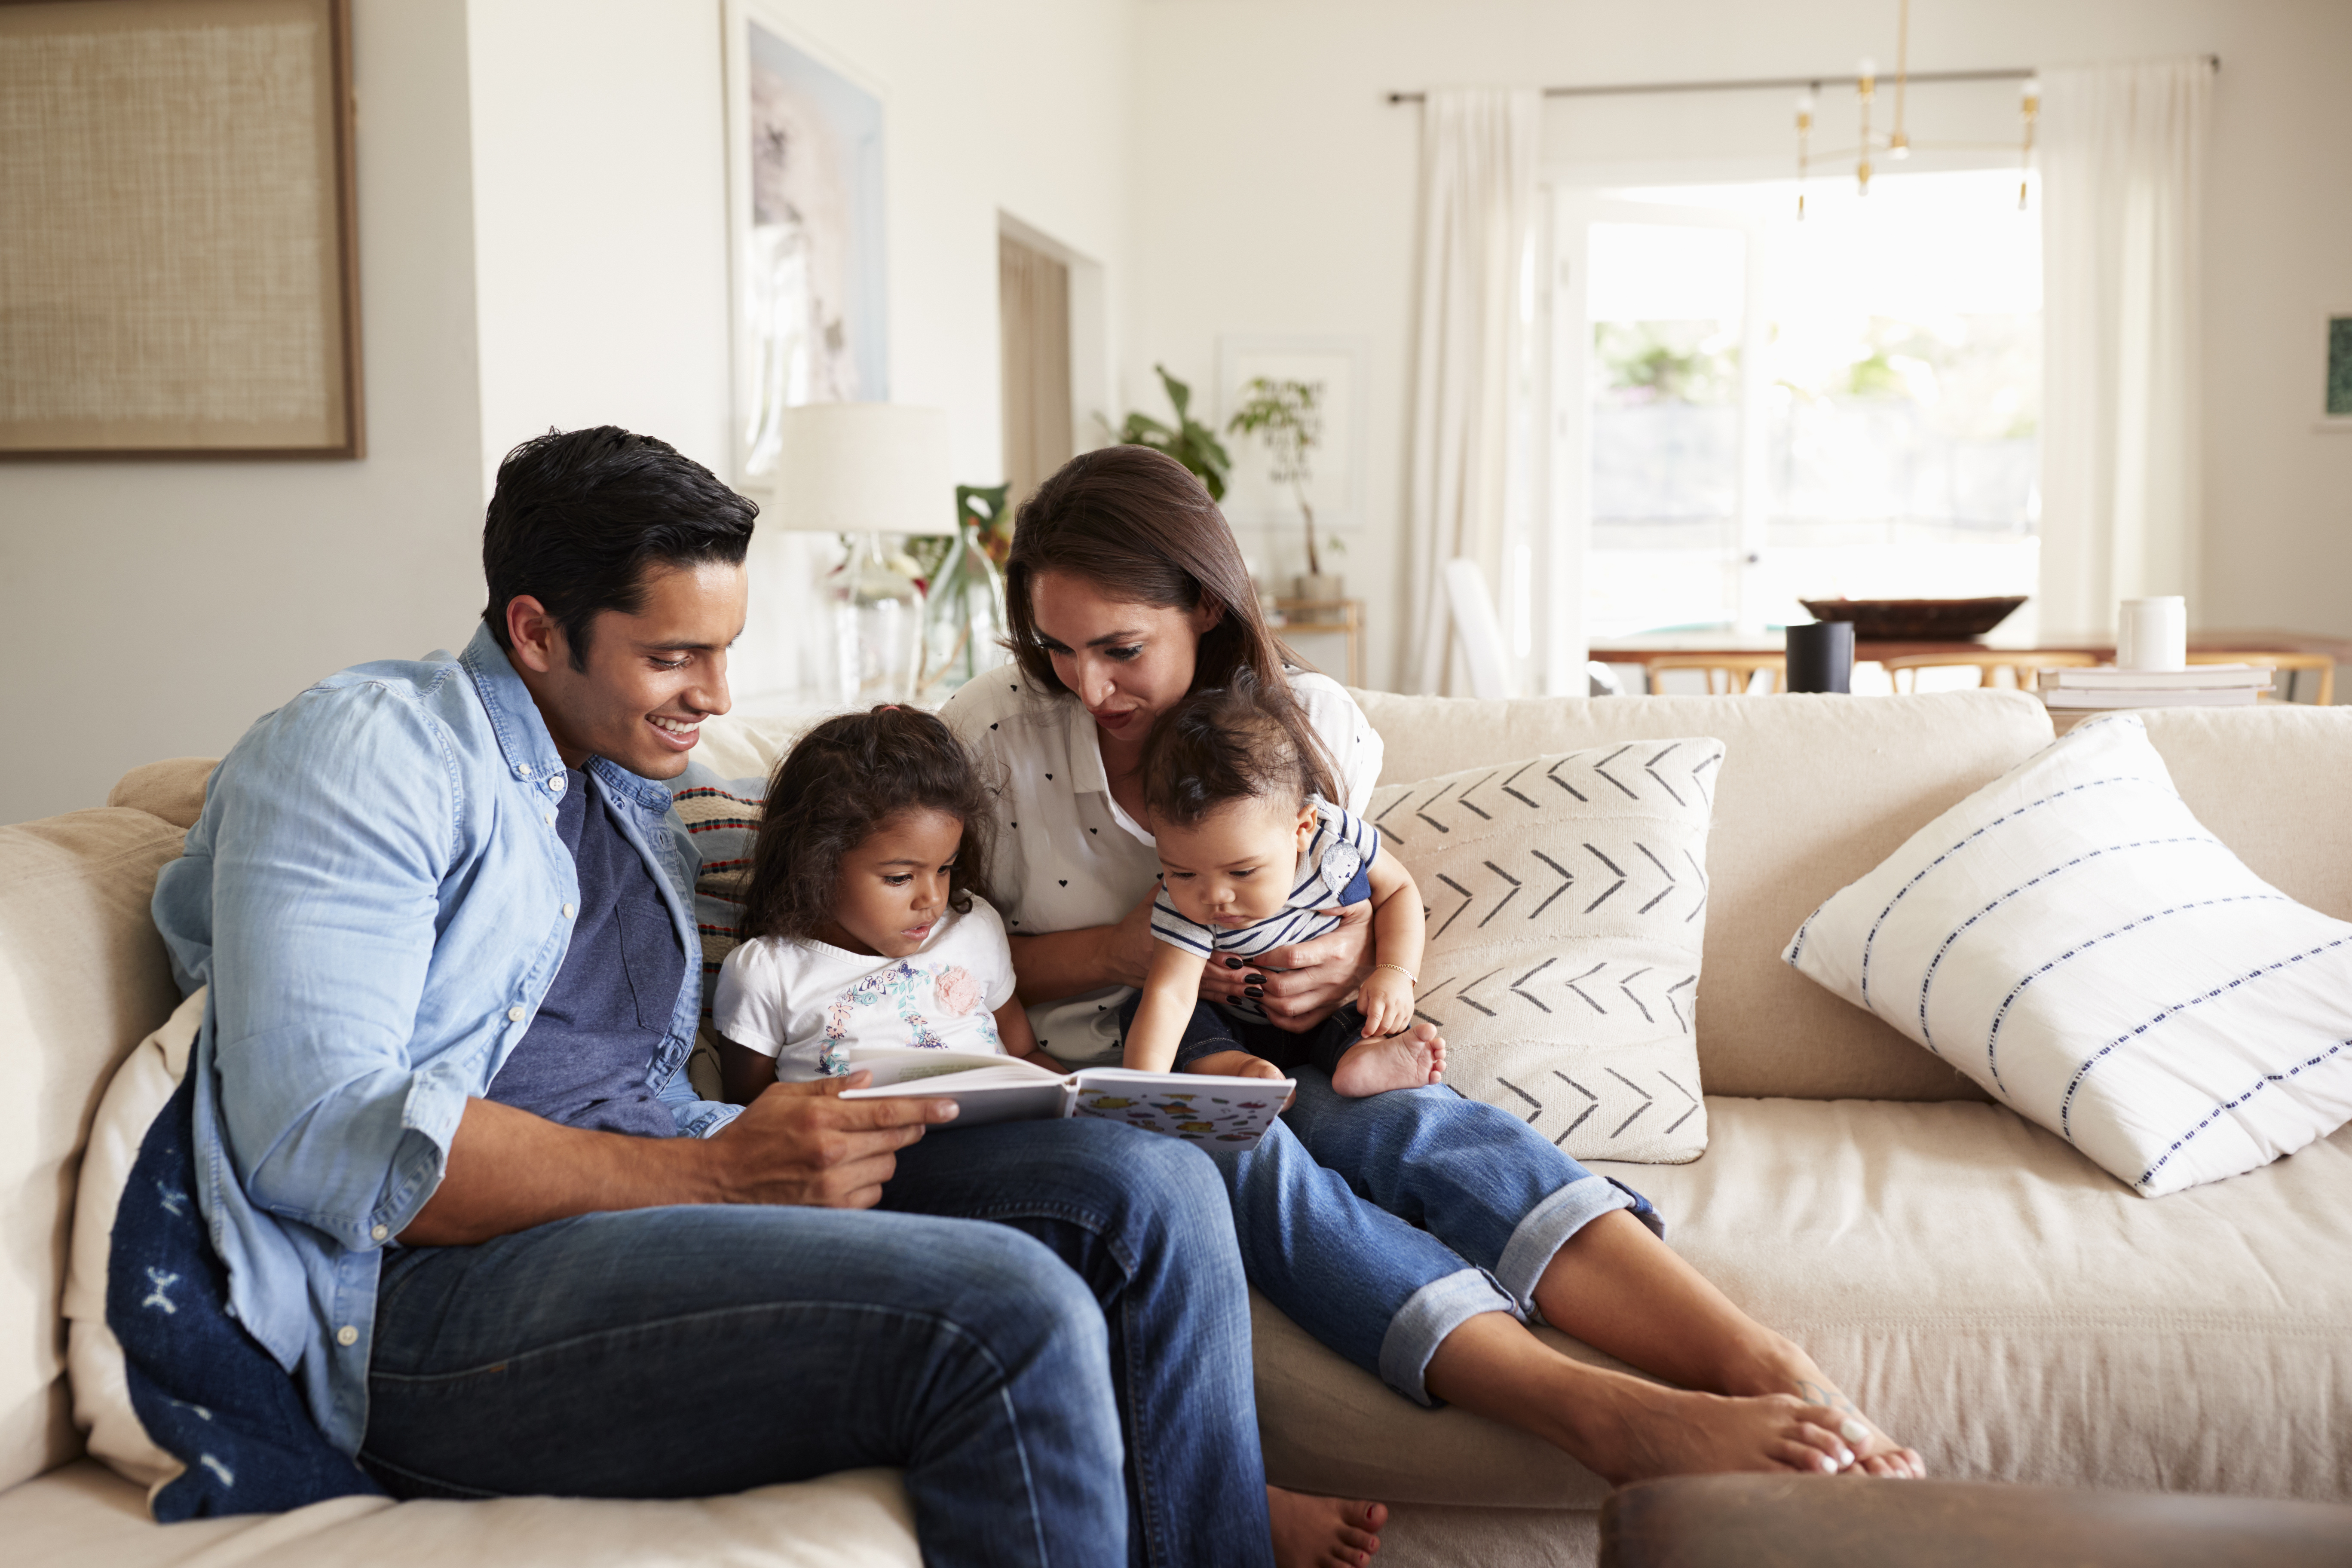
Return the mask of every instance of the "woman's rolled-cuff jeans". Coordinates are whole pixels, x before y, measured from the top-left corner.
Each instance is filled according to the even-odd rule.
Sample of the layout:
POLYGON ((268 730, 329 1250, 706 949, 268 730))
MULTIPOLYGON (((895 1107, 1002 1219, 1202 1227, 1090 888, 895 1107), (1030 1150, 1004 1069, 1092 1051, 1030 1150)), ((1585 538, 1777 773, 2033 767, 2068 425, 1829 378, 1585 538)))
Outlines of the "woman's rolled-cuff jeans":
MULTIPOLYGON (((1226 1183, 1249 1282, 1309 1333, 1419 1404, 1435 1405, 1423 1382, 1435 1349, 1469 1318, 1494 1310, 1530 1319, 1536 1286, 1565 1242, 1602 1214, 1624 1208, 1660 1236, 1664 1224, 1641 1194, 1584 1169, 1512 1115, 1440 1085, 1358 1098, 1338 1096, 1324 1066, 1286 1067, 1297 1082, 1296 1101, 1254 1151, 1213 1157, 1226 1183)), ((1269 1024, 1240 1022, 1204 1002, 1196 1006, 1177 1054, 1180 1066, 1218 1050, 1250 1050, 1260 1031, 1283 1034, 1269 1024)), ((1339 1023, 1349 1007, 1291 1047, 1299 1058, 1337 1060, 1362 1026, 1339 1023)), ((1130 1000, 1120 1015, 1123 1033, 1138 1003, 1130 1000)))

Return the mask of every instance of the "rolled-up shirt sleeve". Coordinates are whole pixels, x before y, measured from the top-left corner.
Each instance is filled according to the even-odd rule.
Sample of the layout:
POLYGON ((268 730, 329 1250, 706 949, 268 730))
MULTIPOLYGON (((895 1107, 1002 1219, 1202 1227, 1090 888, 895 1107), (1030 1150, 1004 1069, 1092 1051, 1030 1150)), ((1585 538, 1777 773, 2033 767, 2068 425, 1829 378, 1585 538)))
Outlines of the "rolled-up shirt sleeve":
POLYGON ((378 1246, 407 1226, 437 1187, 468 1091, 447 1053, 422 1072, 410 1057, 443 910, 444 879, 456 858, 461 809, 457 769, 441 728, 412 701, 378 685, 310 696, 327 710, 277 728, 269 743, 230 760, 215 784, 218 815, 210 826, 215 1047, 223 1128, 236 1173, 253 1205, 310 1226, 355 1249, 378 1246))

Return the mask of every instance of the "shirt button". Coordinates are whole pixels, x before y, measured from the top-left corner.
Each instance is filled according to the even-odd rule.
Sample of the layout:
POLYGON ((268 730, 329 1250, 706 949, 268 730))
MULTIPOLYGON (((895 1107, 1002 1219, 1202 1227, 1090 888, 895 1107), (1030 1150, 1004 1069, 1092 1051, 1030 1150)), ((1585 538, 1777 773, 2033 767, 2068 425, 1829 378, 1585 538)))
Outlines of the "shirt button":
POLYGON ((575 914, 575 906, 572 903, 567 902, 562 907, 562 913, 566 919, 572 919, 575 914))
POLYGON ((356 1343, 359 1335, 355 1326, 346 1325, 338 1330, 335 1337, 338 1344, 347 1348, 356 1343))
POLYGON ((567 779, 563 773, 559 773, 550 775, 547 787, 551 793, 560 795, 565 790, 567 779))
POLYGON ((518 764, 517 771, 520 776, 526 779, 531 778, 533 774, 532 764, 525 763, 518 764))
POLYGON ((543 813, 544 821, 551 826, 554 825, 557 820, 557 814, 551 811, 543 813))
POLYGON ((510 1007, 508 1011, 507 1016, 509 1021, 520 1022, 525 1017, 525 1009, 519 1005, 510 1007))
POLYGON ((376 1241, 381 1242, 386 1239, 390 1234, 387 1226, 383 1225, 377 1225, 371 1229, 371 1238, 376 1241))

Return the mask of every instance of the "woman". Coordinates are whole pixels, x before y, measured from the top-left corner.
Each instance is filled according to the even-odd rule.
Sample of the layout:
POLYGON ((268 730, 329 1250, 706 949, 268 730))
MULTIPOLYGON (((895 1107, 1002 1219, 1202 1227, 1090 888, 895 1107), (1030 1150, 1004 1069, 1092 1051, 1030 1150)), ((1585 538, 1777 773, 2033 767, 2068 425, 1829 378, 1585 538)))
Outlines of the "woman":
MULTIPOLYGON (((1870 1425, 1801 1349, 1749 1319, 1660 1241, 1649 1205, 1628 1189, 1585 1171, 1511 1116, 1439 1086, 1343 1101, 1308 1068, 1290 1111, 1255 1152, 1220 1157, 1250 1280, 1304 1328, 1419 1404, 1455 1403, 1549 1440, 1613 1483, 1667 1474, 1732 1470, 1861 1471, 1887 1478, 1924 1474, 1917 1456, 1870 1425), (1528 1331, 1533 1314, 1567 1333, 1679 1386, 1667 1387, 1564 1358, 1528 1331)), ((1066 1061, 1117 1060, 1118 1012, 1146 972, 1157 859, 1143 816, 1139 753, 1155 717, 1190 690, 1220 686, 1246 666, 1267 689, 1287 688, 1333 756, 1349 809, 1363 809, 1380 772, 1381 742, 1351 699, 1328 678, 1286 669, 1222 515, 1189 471, 1150 449, 1123 445, 1073 458, 1021 508, 1006 576, 1014 665, 972 681, 941 716, 1003 778, 994 880, 1012 939, 1016 976, 1043 1047, 1066 1061)), ((1204 1000, 1246 993, 1289 1026, 1308 1027, 1343 1004, 1362 975, 1367 932, 1360 913, 1327 936, 1204 978, 1204 1000)))

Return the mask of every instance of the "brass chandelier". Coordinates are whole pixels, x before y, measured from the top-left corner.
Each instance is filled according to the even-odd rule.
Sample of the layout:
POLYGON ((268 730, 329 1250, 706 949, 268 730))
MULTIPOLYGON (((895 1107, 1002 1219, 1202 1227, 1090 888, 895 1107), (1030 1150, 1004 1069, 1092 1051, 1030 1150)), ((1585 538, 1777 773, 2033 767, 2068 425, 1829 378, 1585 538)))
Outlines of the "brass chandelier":
MULTIPOLYGON (((1811 147, 1822 80, 1811 81, 1795 103, 1799 188, 1796 215, 1801 220, 1805 215, 1804 185, 1811 163, 1853 158, 1858 195, 1868 195, 1874 153, 1883 152, 1891 163, 1906 161, 1915 148, 1979 149, 2009 145, 2001 142, 1953 142, 1913 143, 1906 130, 1907 48, 1910 0, 1900 0, 1892 126, 1885 134, 1874 132, 1872 123, 1879 78, 1875 59, 1862 58, 1853 82, 1857 91, 1858 132, 1855 145, 1816 153, 1811 147)), ((2040 78, 2027 74, 2021 83, 2019 158, 2019 209, 2025 210, 2041 98, 2040 78)), ((2011 76, 2015 73, 1952 72, 1921 79, 1979 79, 1987 75, 2011 76)))

